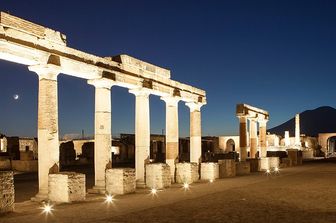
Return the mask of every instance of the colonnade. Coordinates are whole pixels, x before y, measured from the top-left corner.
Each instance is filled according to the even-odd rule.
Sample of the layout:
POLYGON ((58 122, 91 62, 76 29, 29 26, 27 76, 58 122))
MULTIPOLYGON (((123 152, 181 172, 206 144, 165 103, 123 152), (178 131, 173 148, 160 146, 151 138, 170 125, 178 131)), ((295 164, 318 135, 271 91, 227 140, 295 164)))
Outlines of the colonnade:
POLYGON ((258 145, 258 138, 257 134, 258 130, 258 123, 259 125, 259 137, 260 157, 266 157, 267 155, 266 134, 267 124, 269 117, 268 112, 245 104, 237 104, 237 116, 239 120, 240 147, 240 160, 244 162, 247 158, 248 153, 247 152, 248 147, 250 147, 250 158, 256 158, 257 151, 258 145), (249 138, 250 145, 248 145, 248 136, 249 138), (249 135, 248 132, 248 123, 249 125, 249 135))
MULTIPOLYGON (((39 75, 38 119, 38 127, 39 189, 37 197, 42 199, 47 197, 48 191, 48 174, 58 172, 59 170, 59 144, 57 92, 57 77, 61 70, 55 65, 50 64, 48 65, 42 65, 30 66, 29 70, 35 72, 39 75)), ((105 193, 105 170, 112 168, 111 145, 112 136, 111 129, 111 89, 115 81, 101 77, 100 79, 88 80, 88 84, 95 86, 95 100, 94 157, 95 179, 94 186, 91 191, 98 193, 105 193)), ((137 187, 145 187, 145 165, 149 162, 150 152, 150 118, 149 97, 151 93, 150 89, 142 87, 128 90, 135 96, 135 157, 136 179, 137 187)), ((166 162, 171 168, 171 174, 174 180, 175 167, 175 163, 178 162, 179 140, 178 119, 178 103, 182 98, 174 96, 164 96, 160 98, 166 103, 166 162)), ((201 159, 201 106, 205 103, 193 102, 185 102, 190 109, 190 161, 199 163, 201 159)))

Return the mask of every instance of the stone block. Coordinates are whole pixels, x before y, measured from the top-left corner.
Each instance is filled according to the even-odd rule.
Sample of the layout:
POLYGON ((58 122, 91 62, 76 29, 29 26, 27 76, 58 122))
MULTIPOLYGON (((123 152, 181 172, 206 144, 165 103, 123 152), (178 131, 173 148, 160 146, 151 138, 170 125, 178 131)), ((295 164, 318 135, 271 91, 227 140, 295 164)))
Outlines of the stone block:
POLYGON ((291 167, 292 165, 292 163, 290 159, 288 158, 283 158, 281 159, 280 168, 282 168, 291 167))
POLYGON ((11 170, 11 163, 10 159, 1 159, 0 157, 0 170, 11 170))
POLYGON ((246 161, 242 161, 240 162, 236 162, 236 175, 240 176, 241 175, 246 175, 250 174, 250 163, 246 161))
POLYGON ((25 161, 34 160, 34 155, 33 151, 20 151, 20 159, 21 161, 25 161))
POLYGON ((165 163, 151 163, 146 165, 146 187, 151 188, 160 189, 171 186, 171 174, 169 165, 165 163))
POLYGON ((270 157, 262 157, 264 158, 260 158, 259 161, 259 171, 265 171, 270 169, 270 157))
POLYGON ((191 183, 195 182, 199 180, 199 164, 197 163, 177 163, 176 166, 176 182, 179 183, 191 183))
POLYGON ((290 159, 293 166, 299 165, 298 164, 298 149, 287 149, 288 158, 290 159))
POLYGON ((270 164, 269 168, 272 170, 276 169, 274 168, 279 168, 280 166, 280 161, 279 157, 269 157, 269 166, 270 164))
POLYGON ((219 177, 219 167, 218 163, 209 162, 207 163, 201 163, 201 180, 211 180, 218 179, 219 177))
POLYGON ((12 166, 13 170, 24 172, 38 172, 38 161, 36 160, 25 160, 27 161, 19 160, 12 160, 12 166))
POLYGON ((15 197, 14 184, 13 172, 11 171, 0 171, 0 214, 14 211, 14 201, 15 197))
POLYGON ((258 172, 259 170, 259 159, 257 158, 250 158, 246 160, 250 163, 250 172, 258 172))
POLYGON ((129 168, 114 168, 106 170, 106 193, 109 194, 123 194, 134 193, 136 188, 136 182, 135 169, 129 168))
POLYGON ((314 157, 314 153, 312 152, 315 152, 311 149, 307 150, 302 151, 302 159, 305 159, 303 160, 308 159, 313 159, 314 157))
POLYGON ((81 201, 85 200, 86 193, 85 182, 85 174, 78 173, 72 172, 62 172, 55 174, 49 174, 48 189, 48 195, 49 199, 53 202, 64 203, 70 203, 76 201, 81 201))
POLYGON ((219 168, 219 178, 233 177, 236 176, 236 164, 234 159, 226 159, 222 160, 218 160, 219 168))

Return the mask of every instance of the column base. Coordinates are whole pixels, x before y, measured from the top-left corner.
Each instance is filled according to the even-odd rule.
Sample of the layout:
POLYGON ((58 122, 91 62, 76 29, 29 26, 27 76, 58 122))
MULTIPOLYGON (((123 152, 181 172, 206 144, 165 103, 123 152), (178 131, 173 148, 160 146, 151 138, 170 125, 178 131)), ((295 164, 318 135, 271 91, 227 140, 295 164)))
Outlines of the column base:
POLYGON ((88 188, 88 193, 91 194, 105 194, 106 192, 106 190, 104 186, 93 186, 93 188, 89 189, 88 188))
POLYGON ((136 188, 142 189, 146 188, 146 184, 144 180, 136 180, 136 188))
POLYGON ((35 195, 35 196, 31 198, 31 201, 36 202, 40 202, 47 201, 49 200, 48 195, 48 193, 43 193, 39 192, 39 193, 35 195))

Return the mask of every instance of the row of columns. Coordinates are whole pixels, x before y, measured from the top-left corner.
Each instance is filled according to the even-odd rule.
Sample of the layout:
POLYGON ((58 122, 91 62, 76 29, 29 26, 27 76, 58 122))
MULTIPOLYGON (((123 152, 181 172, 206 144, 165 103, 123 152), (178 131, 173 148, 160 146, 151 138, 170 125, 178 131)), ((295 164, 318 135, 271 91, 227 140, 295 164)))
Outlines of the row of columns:
POLYGON ((259 137, 260 155, 261 157, 265 157, 267 156, 266 133, 266 129, 267 121, 269 120, 262 119, 264 120, 260 120, 255 118, 249 118, 246 116, 241 116, 237 118, 239 118, 240 146, 240 159, 241 161, 245 161, 247 157, 247 151, 248 145, 247 141, 248 137, 247 124, 249 120, 250 126, 250 158, 256 158, 257 150, 257 144, 258 138, 257 134, 258 128, 257 130, 257 125, 259 122, 259 137))
MULTIPOLYGON (((60 67, 52 64, 42 65, 30 66, 29 70, 37 73, 39 77, 38 118, 38 153, 39 191, 35 198, 41 200, 48 198, 48 173, 55 173, 59 171, 59 150, 57 80, 57 77, 60 72, 60 67)), ((95 143, 94 154, 95 176, 95 184, 92 190, 97 193, 105 193, 105 170, 112 168, 111 145, 112 136, 111 129, 111 87, 115 84, 113 80, 103 79, 89 80, 88 84, 95 86, 95 126, 94 131, 95 143)), ((135 162, 137 187, 145 187, 145 164, 149 162, 150 152, 150 119, 149 100, 150 90, 146 88, 130 89, 129 92, 135 95, 135 150, 136 158, 135 162)), ((160 98, 166 103, 166 162, 171 168, 172 179, 174 179, 175 167, 175 163, 178 162, 178 141, 179 137, 178 124, 178 107, 179 97, 168 96, 160 98)), ((200 162, 201 158, 201 114, 200 110, 203 103, 193 102, 187 102, 186 104, 190 109, 190 162, 200 162)))

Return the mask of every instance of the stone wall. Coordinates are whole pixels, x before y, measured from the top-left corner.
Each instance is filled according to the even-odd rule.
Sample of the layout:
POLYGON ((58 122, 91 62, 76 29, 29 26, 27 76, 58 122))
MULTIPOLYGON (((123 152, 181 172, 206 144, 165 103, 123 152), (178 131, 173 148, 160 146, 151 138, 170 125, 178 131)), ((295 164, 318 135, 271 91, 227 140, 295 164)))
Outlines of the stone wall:
POLYGON ((241 175, 246 175, 250 174, 250 163, 245 161, 240 161, 242 162, 236 162, 236 175, 240 176, 241 175))
POLYGON ((10 159, 5 158, 1 158, 0 156, 0 170, 11 170, 11 163, 10 159))
POLYGON ((210 163, 201 163, 201 179, 204 180, 211 180, 218 179, 219 177, 219 167, 218 163, 208 162, 210 163))
POLYGON ((13 170, 24 172, 38 172, 38 160, 29 160, 25 161, 19 160, 12 160, 12 166, 13 170))
POLYGON ((146 186, 150 188, 160 189, 171 186, 171 177, 170 168, 168 164, 164 163, 152 163, 146 165, 146 186))
POLYGON ((219 168, 219 178, 233 177, 236 176, 236 167, 235 160, 233 159, 225 159, 223 160, 218 160, 219 168))
POLYGON ((14 211, 14 201, 15 197, 14 184, 13 172, 11 171, 0 171, 0 213, 4 213, 14 211))
POLYGON ((54 202, 66 203, 70 203, 74 201, 81 201, 85 200, 86 193, 85 182, 85 174, 78 173, 72 172, 62 172, 55 174, 49 174, 49 178, 48 195, 49 199, 54 202))
POLYGON ((126 194, 135 192, 136 186, 136 184, 135 169, 127 168, 112 168, 114 169, 110 169, 106 170, 106 193, 109 194, 126 194))
POLYGON ((179 183, 191 183, 195 182, 199 180, 199 167, 198 163, 188 163, 184 162, 186 163, 177 163, 176 166, 176 182, 179 183))

